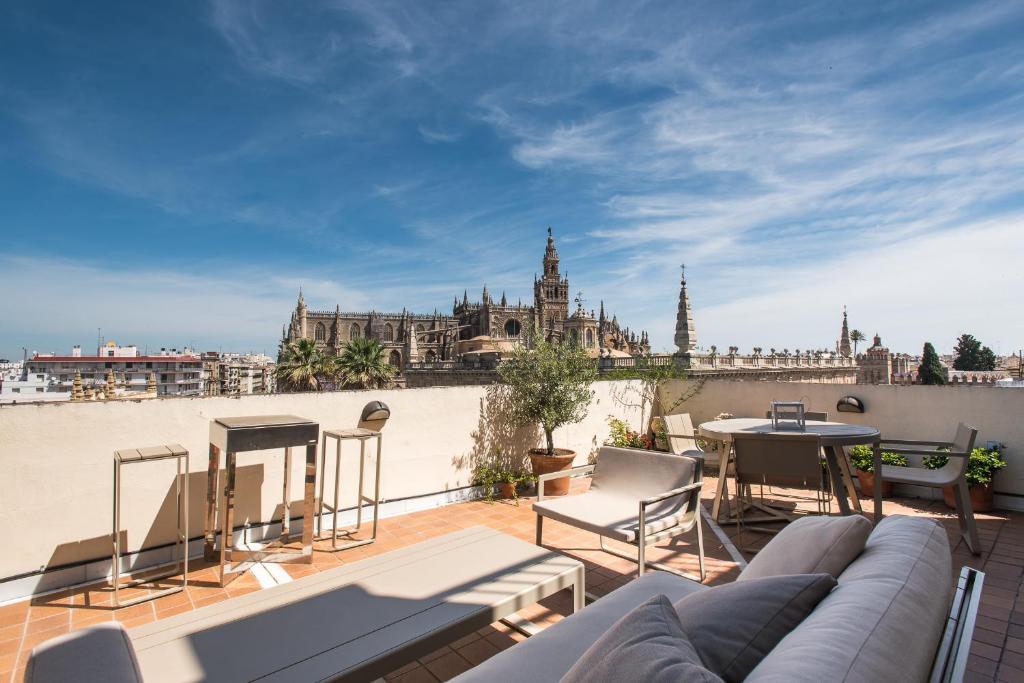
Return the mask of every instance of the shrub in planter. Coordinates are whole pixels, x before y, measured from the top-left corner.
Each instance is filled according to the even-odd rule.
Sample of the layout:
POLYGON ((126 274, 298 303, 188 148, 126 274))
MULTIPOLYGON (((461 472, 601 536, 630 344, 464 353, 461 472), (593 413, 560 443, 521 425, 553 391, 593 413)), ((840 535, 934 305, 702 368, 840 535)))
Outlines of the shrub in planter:
MULTIPOLYGON (((860 482, 862 495, 873 495, 874 487, 874 463, 873 448, 868 445, 858 445, 852 447, 849 452, 851 462, 856 469, 858 478, 860 482)), ((882 464, 898 467, 906 467, 909 463, 905 456, 887 451, 882 451, 882 464)), ((892 482, 882 481, 882 495, 886 497, 892 495, 892 482)))
MULTIPOLYGON (((989 511, 993 508, 992 480, 996 471, 1006 466, 1006 462, 1002 457, 1000 448, 979 448, 974 448, 968 459, 966 478, 971 499, 971 506, 974 511, 983 512, 989 511)), ((943 453, 949 448, 942 448, 934 455, 925 457, 923 463, 929 469, 940 469, 948 463, 949 457, 943 453)), ((952 486, 943 487, 943 498, 949 508, 956 508, 955 499, 952 486)))
POLYGON ((629 429, 629 425, 625 421, 613 417, 609 417, 608 422, 610 429, 610 434, 609 439, 604 443, 607 445, 624 448, 633 448, 650 450, 654 448, 654 442, 648 434, 643 434, 629 429))
MULTIPOLYGON (((568 449, 555 449, 553 431, 562 425, 578 423, 584 419, 594 394, 591 386, 597 378, 597 364, 579 345, 568 340, 561 343, 548 341, 537 329, 527 336, 526 343, 504 357, 498 368, 499 375, 508 388, 510 405, 513 416, 521 423, 532 423, 541 427, 545 436, 545 448, 530 449, 529 455, 535 476, 571 468, 576 453, 568 449)), ((547 482, 544 495, 566 495, 569 487, 568 477, 547 482)))
POLYGON ((501 499, 513 499, 518 506, 518 489, 522 486, 528 484, 535 478, 529 473, 517 472, 498 465, 490 464, 479 464, 474 471, 473 485, 484 487, 486 500, 491 503, 496 496, 501 499))

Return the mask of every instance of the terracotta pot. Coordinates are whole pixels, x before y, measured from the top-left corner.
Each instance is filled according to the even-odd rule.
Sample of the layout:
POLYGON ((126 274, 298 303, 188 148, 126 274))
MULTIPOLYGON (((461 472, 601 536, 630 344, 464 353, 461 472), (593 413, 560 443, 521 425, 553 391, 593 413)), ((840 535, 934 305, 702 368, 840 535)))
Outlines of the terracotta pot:
MULTIPOLYGON (((981 485, 975 485, 968 486, 972 512, 990 512, 993 508, 993 490, 991 484, 981 485)), ((956 509, 956 504, 953 487, 946 485, 943 489, 943 498, 947 506, 952 509, 956 509)))
MULTIPOLYGON (((874 473, 857 470, 856 473, 860 483, 861 493, 863 497, 868 498, 873 497, 874 493, 874 473)), ((888 481, 883 481, 881 486, 882 490, 882 496, 887 497, 891 496, 893 491, 893 483, 888 481)))
POLYGON ((514 497, 515 493, 515 484, 511 482, 498 482, 496 485, 496 491, 498 499, 510 499, 514 497))
MULTIPOLYGON (((555 448, 555 454, 550 456, 546 454, 546 449, 531 449, 529 453, 533 474, 538 477, 545 474, 567 470, 571 467, 576 455, 574 451, 555 448)), ((544 496, 562 496, 568 494, 570 481, 569 477, 566 477, 544 482, 544 496)))

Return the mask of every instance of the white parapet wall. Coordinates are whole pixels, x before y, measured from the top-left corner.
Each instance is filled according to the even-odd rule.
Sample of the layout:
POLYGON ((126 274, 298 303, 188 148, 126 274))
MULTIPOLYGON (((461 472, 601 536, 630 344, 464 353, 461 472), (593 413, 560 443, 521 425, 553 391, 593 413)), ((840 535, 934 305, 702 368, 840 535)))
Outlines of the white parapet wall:
MULTIPOLYGON (((382 494, 387 501, 439 494, 470 486, 474 464, 499 450, 521 452, 542 442, 537 428, 513 426, 492 387, 468 386, 446 388, 186 398, 7 406, 0 409, 0 524, 9 531, 7 549, 0 557, 0 584, 16 577, 38 576, 42 570, 79 565, 109 558, 111 549, 113 450, 179 442, 190 452, 189 536, 201 535, 206 492, 209 424, 214 418, 250 415, 297 415, 320 422, 321 429, 355 427, 362 407, 370 400, 383 400, 393 413, 383 433, 382 494)), ((122 529, 128 552, 170 544, 174 539, 174 463, 168 461, 125 466, 122 475, 122 529)), ((257 525, 280 519, 283 482, 283 450, 240 454, 238 464, 236 526, 257 525)), ((556 446, 574 449, 581 465, 608 436, 607 416, 620 416, 639 428, 639 411, 621 398, 634 384, 627 382, 599 382, 586 420, 556 431, 556 446)), ((358 444, 351 442, 343 445, 343 506, 354 505, 358 444)), ((291 477, 292 517, 303 515, 302 488, 303 449, 294 449, 291 477)), ((328 453, 329 481, 333 483, 333 444, 328 453)))
POLYGON ((688 381, 671 382, 663 387, 661 402, 675 413, 689 412, 695 425, 713 419, 720 413, 730 413, 738 417, 763 417, 773 400, 802 400, 809 409, 828 412, 830 420, 875 426, 880 430, 883 437, 902 439, 951 440, 960 420, 979 429, 977 445, 984 446, 988 440, 1006 444, 1004 455, 1009 465, 997 473, 994 481, 997 506, 1012 509, 1024 509, 1024 389, 966 385, 950 386, 850 385, 710 380, 703 383, 688 381), (839 398, 852 395, 864 402, 864 414, 837 412, 836 407, 839 398), (676 405, 678 398, 691 394, 690 398, 676 405))

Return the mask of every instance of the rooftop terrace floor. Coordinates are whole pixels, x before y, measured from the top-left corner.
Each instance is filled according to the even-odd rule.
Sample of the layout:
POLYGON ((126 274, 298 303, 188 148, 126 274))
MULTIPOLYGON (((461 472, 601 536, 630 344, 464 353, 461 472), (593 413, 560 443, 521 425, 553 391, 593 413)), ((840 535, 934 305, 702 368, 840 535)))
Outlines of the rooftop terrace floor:
MULTIPOLYGON (((1024 514, 1001 511, 978 515, 983 551, 980 557, 971 556, 958 538, 956 517, 940 500, 892 499, 885 502, 885 514, 906 514, 930 517, 943 523, 950 535, 956 575, 964 564, 983 570, 987 573, 969 665, 968 681, 1024 681, 1024 524, 1024 514)), ((0 681, 22 682, 28 656, 33 646, 68 631, 98 622, 116 620, 132 627, 264 588, 251 570, 223 589, 216 585, 216 568, 208 562, 192 561, 186 591, 116 610, 112 608, 112 593, 107 585, 92 584, 0 607, 0 681)), ((393 550, 423 540, 468 527, 485 525, 533 542, 535 517, 531 509, 532 498, 522 498, 517 505, 511 501, 463 503, 381 520, 377 543, 336 553, 315 550, 312 565, 279 565, 293 579, 393 550)), ((407 683, 445 681, 524 639, 523 635, 497 622, 394 671, 386 680, 407 683)), ((545 525, 545 545, 578 558, 587 564, 587 591, 601 596, 635 578, 636 564, 599 551, 596 536, 549 520, 545 525)), ((705 522, 704 535, 709 584, 731 583, 741 571, 730 550, 705 522)), ((647 558, 696 574, 698 562, 688 534, 649 549, 647 558)), ((571 611, 571 597, 566 590, 518 613, 541 627, 551 626, 571 611)), ((738 540, 734 524, 721 527, 730 543, 757 548, 772 537, 747 530, 738 540)), ((715 480, 708 478, 703 489, 708 510, 715 480)), ((145 588, 122 590, 126 600, 145 588)), ((805 498, 798 507, 809 510, 815 504, 805 498)), ((785 491, 776 491, 780 500, 791 500, 785 491)))

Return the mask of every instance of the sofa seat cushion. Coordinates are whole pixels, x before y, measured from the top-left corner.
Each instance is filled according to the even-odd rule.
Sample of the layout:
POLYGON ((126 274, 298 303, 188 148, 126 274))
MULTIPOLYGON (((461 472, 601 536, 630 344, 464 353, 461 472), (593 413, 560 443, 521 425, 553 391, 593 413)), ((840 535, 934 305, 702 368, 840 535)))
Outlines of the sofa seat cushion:
POLYGON ((684 631, 700 656, 706 667, 726 681, 742 681, 769 654, 779 641, 799 626, 805 618, 836 585, 836 580, 828 574, 806 574, 762 578, 727 584, 689 595, 674 604, 684 631))
POLYGON ((892 516, 879 523, 859 557, 839 576, 838 585, 794 631, 785 637, 751 674, 749 681, 871 681, 892 680, 921 681, 928 679, 949 609, 953 585, 950 549, 945 529, 934 521, 922 518, 892 516))
POLYGON ((593 681, 642 681, 646 683, 679 683, 685 681, 697 683, 721 683, 722 679, 705 668, 699 656, 687 638, 672 604, 666 596, 659 594, 635 608, 620 619, 590 647, 562 679, 560 683, 585 683, 593 681))
MULTIPOLYGON (((622 542, 633 543, 637 542, 639 523, 639 498, 633 499, 599 490, 590 489, 587 493, 543 500, 532 505, 536 513, 622 542)), ((648 508, 645 528, 648 536, 681 524, 685 511, 678 498, 662 502, 648 508)))
POLYGON ((787 526, 759 552, 742 572, 739 581, 778 575, 825 573, 837 578, 863 550, 873 528, 871 522, 858 514, 840 517, 804 517, 787 526))
POLYGON ((494 656, 455 679, 460 683, 481 682, 527 681, 541 683, 559 681, 594 642, 607 632, 612 625, 630 611, 650 598, 662 594, 674 602, 694 592, 709 590, 705 586, 666 572, 651 572, 615 590, 578 612, 562 620, 538 634, 494 656))
POLYGON ((116 621, 77 630, 49 640, 33 649, 26 668, 25 679, 26 683, 63 683, 69 681, 81 683, 141 683, 142 679, 134 649, 123 626, 116 621))

